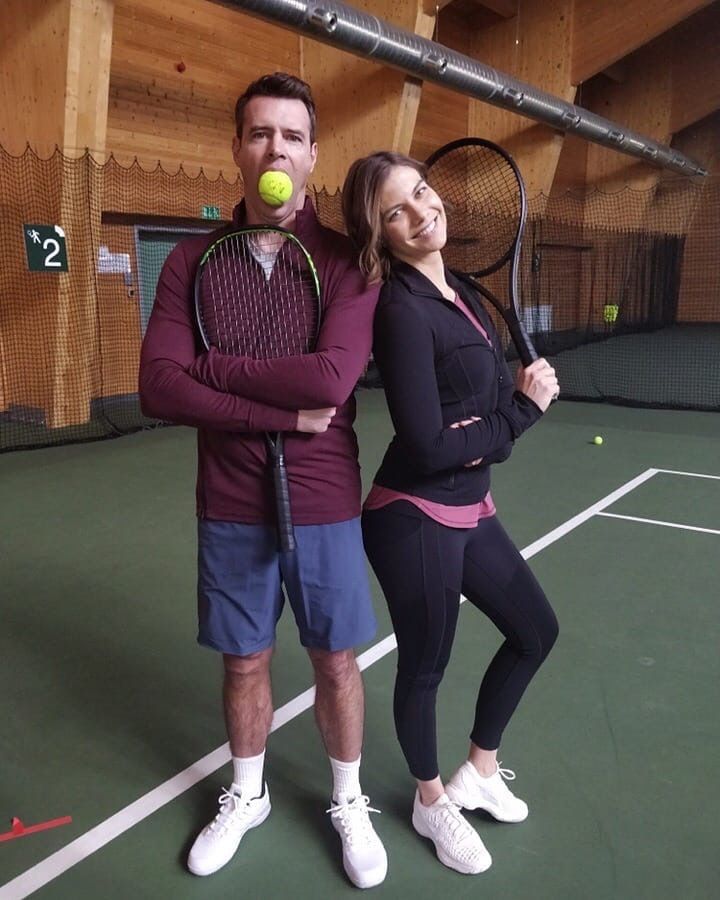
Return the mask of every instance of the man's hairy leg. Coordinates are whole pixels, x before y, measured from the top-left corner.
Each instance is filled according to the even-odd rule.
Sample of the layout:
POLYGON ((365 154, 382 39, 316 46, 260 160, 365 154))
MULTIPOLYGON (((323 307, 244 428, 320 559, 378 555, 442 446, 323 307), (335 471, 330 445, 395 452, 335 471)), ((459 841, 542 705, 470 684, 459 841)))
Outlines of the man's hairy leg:
POLYGON ((242 758, 254 757, 264 751, 273 716, 270 670, 270 663, 273 651, 272 647, 243 657, 223 654, 224 668, 223 700, 226 727, 232 756, 242 758))
POLYGON ((308 651, 314 669, 316 687, 315 716, 328 756, 339 761, 352 762, 360 758, 362 748, 364 713, 364 691, 361 675, 352 649, 335 652, 312 649, 308 651))

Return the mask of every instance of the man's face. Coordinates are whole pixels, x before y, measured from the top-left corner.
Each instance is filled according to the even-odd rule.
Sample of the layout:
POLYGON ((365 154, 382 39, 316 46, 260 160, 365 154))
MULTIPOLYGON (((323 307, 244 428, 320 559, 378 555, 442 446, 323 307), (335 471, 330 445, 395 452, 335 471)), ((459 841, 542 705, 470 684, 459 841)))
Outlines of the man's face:
POLYGON ((308 179, 314 168, 317 155, 317 143, 310 143, 310 121, 307 109, 301 100, 260 96, 252 98, 245 107, 242 134, 242 138, 235 137, 233 141, 233 157, 242 173, 249 224, 263 223, 277 225, 292 224, 297 210, 303 207, 308 179), (284 171, 293 182, 293 194, 281 207, 271 207, 260 198, 258 191, 258 179, 267 170, 284 171))

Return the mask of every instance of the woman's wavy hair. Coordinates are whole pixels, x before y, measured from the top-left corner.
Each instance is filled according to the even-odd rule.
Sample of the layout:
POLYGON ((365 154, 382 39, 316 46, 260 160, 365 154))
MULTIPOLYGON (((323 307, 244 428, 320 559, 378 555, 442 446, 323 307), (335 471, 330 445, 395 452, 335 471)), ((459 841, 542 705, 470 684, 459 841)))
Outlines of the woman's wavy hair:
POLYGON ((390 172, 394 167, 403 166, 412 168, 425 179, 427 170, 423 163, 404 155, 390 151, 380 151, 355 161, 350 167, 342 189, 342 206, 345 225, 349 236, 359 254, 359 263, 362 271, 370 283, 385 279, 389 276, 392 263, 392 256, 384 241, 380 203, 380 192, 390 172))

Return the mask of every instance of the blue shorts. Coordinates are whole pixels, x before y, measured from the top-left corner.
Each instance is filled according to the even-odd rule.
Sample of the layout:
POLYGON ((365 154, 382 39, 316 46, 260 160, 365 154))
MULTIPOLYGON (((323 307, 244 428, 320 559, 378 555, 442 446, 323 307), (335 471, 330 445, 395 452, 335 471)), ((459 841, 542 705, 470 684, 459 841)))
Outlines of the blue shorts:
POLYGON ((359 518, 343 522, 319 525, 295 526, 296 552, 285 553, 278 550, 276 529, 272 526, 198 520, 198 642, 225 653, 243 656, 266 649, 274 643, 276 625, 284 605, 283 586, 293 611, 304 647, 334 651, 349 649, 373 638, 377 628, 369 586, 359 518))

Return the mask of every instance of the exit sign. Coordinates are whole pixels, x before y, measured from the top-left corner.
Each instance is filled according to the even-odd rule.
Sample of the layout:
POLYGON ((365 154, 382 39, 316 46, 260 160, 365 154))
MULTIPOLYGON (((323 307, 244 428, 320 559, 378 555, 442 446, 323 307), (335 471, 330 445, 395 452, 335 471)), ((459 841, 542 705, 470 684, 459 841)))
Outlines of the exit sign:
POLYGON ((202 217, 206 219, 220 219, 220 208, 216 206, 202 206, 202 217))

